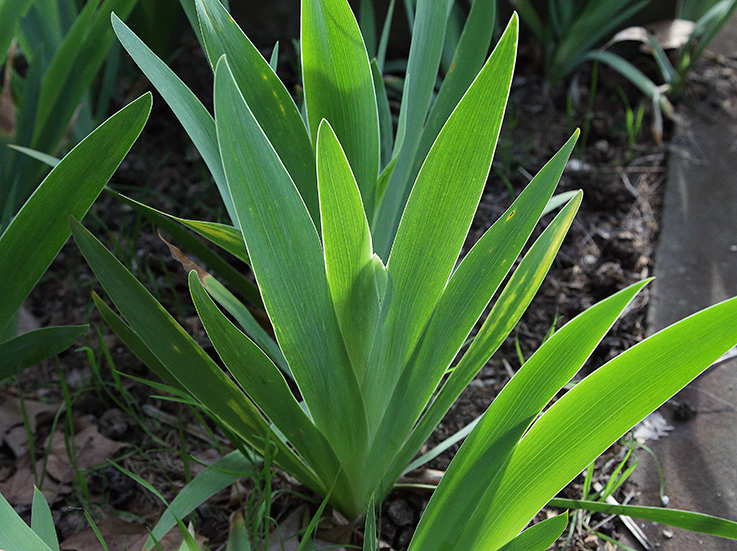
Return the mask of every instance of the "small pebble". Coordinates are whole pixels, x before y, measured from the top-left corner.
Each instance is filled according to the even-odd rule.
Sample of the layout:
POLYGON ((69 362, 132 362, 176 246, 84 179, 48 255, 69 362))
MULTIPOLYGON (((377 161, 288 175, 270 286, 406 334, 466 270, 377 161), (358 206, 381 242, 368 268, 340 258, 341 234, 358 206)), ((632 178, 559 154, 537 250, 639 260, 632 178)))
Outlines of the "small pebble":
POLYGON ((99 429, 102 434, 110 439, 117 440, 124 436, 128 429, 128 424, 125 415, 120 409, 114 408, 108 410, 101 416, 99 424, 99 429))
POLYGON ((408 504, 404 499, 397 499, 392 501, 389 505, 387 513, 388 516, 396 525, 401 527, 410 525, 413 521, 413 513, 408 504))

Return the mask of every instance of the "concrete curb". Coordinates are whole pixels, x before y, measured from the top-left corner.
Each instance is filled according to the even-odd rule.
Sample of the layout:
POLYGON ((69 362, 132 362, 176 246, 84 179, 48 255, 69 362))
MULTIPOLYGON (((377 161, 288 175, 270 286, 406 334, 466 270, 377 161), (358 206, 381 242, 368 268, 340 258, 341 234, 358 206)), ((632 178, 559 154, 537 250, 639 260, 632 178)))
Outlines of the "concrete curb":
MULTIPOLYGON (((671 149, 661 235, 656 255, 655 274, 649 318, 649 332, 653 333, 697 311, 737 294, 737 120, 725 116, 709 121, 697 111, 683 109, 671 149)), ((670 496, 669 508, 696 511, 737 520, 737 360, 731 360, 709 369, 660 410, 674 428, 669 436, 648 444, 660 460, 665 479, 665 494, 670 496), (686 405, 697 413, 689 415, 686 405)), ((737 550, 737 542, 641 522, 648 537, 663 551, 688 551, 699 549, 718 551, 737 550)), ((633 477, 643 494, 637 504, 659 506, 660 501, 658 494, 659 478, 655 461, 643 452, 633 477)), ((732 58, 737 51, 737 19, 733 17, 710 47, 712 51, 732 58)), ((638 544, 630 542, 631 547, 640 548, 638 544)))

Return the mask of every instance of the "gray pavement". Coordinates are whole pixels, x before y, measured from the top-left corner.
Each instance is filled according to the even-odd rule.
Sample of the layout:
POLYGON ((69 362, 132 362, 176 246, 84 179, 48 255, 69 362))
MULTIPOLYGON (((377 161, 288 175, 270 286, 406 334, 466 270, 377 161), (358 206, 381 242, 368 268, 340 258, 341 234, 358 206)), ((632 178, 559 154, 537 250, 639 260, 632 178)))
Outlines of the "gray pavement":
MULTIPOLYGON (((661 235, 656 257, 649 326, 652 333, 699 310, 737 294, 737 120, 726 116, 708 118, 698 111, 681 109, 682 122, 678 125, 670 156, 661 235)), ((681 420, 674 404, 666 404, 660 411, 674 428, 670 435, 649 444, 661 462, 665 478, 665 493, 670 499, 669 507, 697 511, 737 520, 737 358, 709 369, 674 398, 677 403, 686 404, 698 413, 681 420)), ((675 529, 671 531, 651 523, 640 523, 648 537, 663 551, 711 550, 716 551, 737 550, 737 542, 675 529)), ((653 459, 643 452, 634 477, 642 492, 639 505, 659 505, 657 468, 653 459)), ((737 19, 733 17, 709 49, 732 58, 737 52, 737 19)), ((639 545, 629 542, 632 547, 640 549, 639 545)))

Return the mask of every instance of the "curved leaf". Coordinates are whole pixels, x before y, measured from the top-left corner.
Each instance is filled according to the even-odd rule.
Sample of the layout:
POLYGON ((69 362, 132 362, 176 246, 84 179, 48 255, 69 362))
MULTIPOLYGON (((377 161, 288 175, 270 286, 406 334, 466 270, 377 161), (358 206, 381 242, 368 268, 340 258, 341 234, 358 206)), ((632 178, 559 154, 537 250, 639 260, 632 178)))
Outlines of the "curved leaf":
POLYGON ((87 333, 89 325, 77 325, 75 326, 68 326, 48 327, 29 332, 4 342, 0 344, 0 381, 44 360, 52 357, 62 352, 71 346, 81 336, 87 333))
POLYGON ((549 502, 550 506, 574 509, 583 509, 589 511, 628 516, 656 523, 730 539, 737 539, 737 522, 705 514, 673 509, 658 507, 635 506, 629 505, 612 505, 600 502, 584 500, 575 500, 556 498, 549 502))
MULTIPOLYGON (((561 536, 567 525, 568 517, 567 513, 563 513, 554 517, 541 522, 528 528, 515 538, 503 546, 499 551, 544 551, 554 544, 557 539, 561 536)), ((474 551, 482 551, 483 548, 479 548, 474 551)))
POLYGON ((737 343, 737 297, 700 312, 656 334, 626 351, 597 370, 577 385, 547 411, 533 426, 515 449, 502 476, 495 481, 495 497, 484 512, 484 528, 477 541, 504 543, 562 488, 617 439, 678 391, 737 343))
POLYGON ((237 224, 221 163, 213 118, 199 100, 177 75, 142 42, 114 13, 112 19, 113 28, 120 42, 139 67, 159 92, 175 114, 199 152, 214 179, 231 221, 237 224))
MULTIPOLYGON (((201 505, 211 497, 237 480, 257 471, 260 459, 256 457, 247 457, 238 451, 234 451, 216 461, 197 476, 179 492, 166 509, 150 534, 157 540, 163 538, 176 524, 176 519, 182 519, 201 505)), ((142 548, 146 551, 153 547, 153 543, 150 538, 142 548)))
POLYGON ((139 135, 149 115, 152 101, 148 92, 111 117, 68 153, 43 181, 12 221, 0 238, 0 287, 3 291, 3 299, 0 303, 0 331, 5 327, 70 236, 70 232, 67 220, 70 215, 82 219, 139 135), (29 250, 34 250, 32 255, 27 254, 29 250))

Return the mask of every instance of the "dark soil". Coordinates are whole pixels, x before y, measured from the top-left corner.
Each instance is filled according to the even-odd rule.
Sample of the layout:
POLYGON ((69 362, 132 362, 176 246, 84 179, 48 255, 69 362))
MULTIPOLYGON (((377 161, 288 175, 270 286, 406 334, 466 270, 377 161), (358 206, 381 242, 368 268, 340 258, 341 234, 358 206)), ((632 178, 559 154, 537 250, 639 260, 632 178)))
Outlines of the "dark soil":
MULTIPOLYGON (((518 327, 456 403, 428 443, 428 450, 482 414, 520 364, 517 343, 522 357, 529 358, 548 333, 609 294, 651 275, 667 158, 667 147, 655 143, 649 130, 650 109, 633 148, 628 143, 625 108, 619 93, 620 87, 635 107, 641 99, 619 76, 600 68, 596 96, 589 101, 590 71, 586 68, 568 88, 547 88, 533 72, 527 73, 523 48, 505 125, 491 174, 470 234, 473 243, 505 210, 531 177, 565 142, 576 126, 589 128, 585 143, 579 141, 572 166, 565 172, 558 191, 584 189, 583 205, 547 278, 518 327), (580 100, 571 106, 567 98, 577 96, 580 100)), ((191 474, 183 467, 181 451, 208 459, 219 431, 212 425, 201 431, 203 420, 186 407, 158 398, 149 386, 111 374, 111 368, 135 377, 154 378, 102 322, 90 299, 90 291, 103 292, 73 243, 68 243, 32 294, 26 306, 41 325, 90 323, 92 329, 81 346, 20 374, 3 392, 0 402, 18 396, 51 404, 62 403, 61 377, 69 388, 73 414, 62 414, 60 424, 90 422, 110 439, 130 445, 115 453, 116 462, 152 484, 169 501, 191 474)), ((154 110, 143 134, 111 182, 114 188, 159 209, 184 217, 221 221, 225 214, 204 165, 163 100, 154 91, 154 110)), ((153 227, 111 196, 103 195, 84 222, 195 337, 207 351, 211 351, 189 299, 185 273, 171 257, 153 227)), ((161 502, 110 465, 88 469, 53 496, 52 507, 62 541, 85 524, 80 506, 96 513, 113 510, 151 525, 162 512, 161 502)), ((428 495, 411 491, 396 491, 382 507, 382 538, 396 550, 406 547, 428 495)), ((644 338, 648 293, 646 288, 599 346, 583 371, 589 372, 644 338)), ((187 36, 173 68, 209 107, 212 76, 193 36, 187 36)), ((225 490, 197 511, 198 529, 217 550, 226 538, 229 514, 238 503, 237 493, 225 490)), ((9 481, 23 466, 7 443, 0 448, 0 481, 9 481)), ((39 417, 34 442, 36 457, 43 457, 53 415, 39 417)), ((132 69, 118 101, 121 105, 149 87, 132 69)), ((274 499, 273 515, 286 514, 303 499, 287 492, 274 499)), ((581 533, 568 543, 570 549, 608 549, 581 533)), ((428 464, 430 469, 444 470, 457 449, 457 445, 428 464)), ((581 497, 581 480, 576 480, 564 491, 570 497, 581 497)), ((278 488, 305 492, 278 477, 278 488)), ((597 478, 609 475, 605 459, 598 467, 597 478)), ((618 528, 610 521, 601 529, 615 536, 618 528)), ((30 505, 14 503, 24 516, 29 517, 30 505)), ((282 51, 283 67, 288 67, 289 52, 282 51)), ((620 449, 612 449, 608 457, 615 457, 620 449)))

